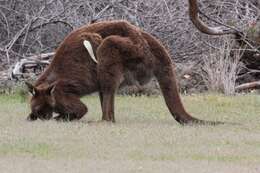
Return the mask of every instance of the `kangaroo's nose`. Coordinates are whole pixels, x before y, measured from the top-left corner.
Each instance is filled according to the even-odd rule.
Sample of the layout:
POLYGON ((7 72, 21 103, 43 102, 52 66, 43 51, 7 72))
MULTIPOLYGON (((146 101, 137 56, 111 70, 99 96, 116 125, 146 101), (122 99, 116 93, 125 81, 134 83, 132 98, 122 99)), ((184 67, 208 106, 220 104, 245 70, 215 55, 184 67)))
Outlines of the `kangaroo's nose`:
POLYGON ((33 112, 36 114, 39 114, 40 110, 40 106, 36 106, 33 108, 33 112))

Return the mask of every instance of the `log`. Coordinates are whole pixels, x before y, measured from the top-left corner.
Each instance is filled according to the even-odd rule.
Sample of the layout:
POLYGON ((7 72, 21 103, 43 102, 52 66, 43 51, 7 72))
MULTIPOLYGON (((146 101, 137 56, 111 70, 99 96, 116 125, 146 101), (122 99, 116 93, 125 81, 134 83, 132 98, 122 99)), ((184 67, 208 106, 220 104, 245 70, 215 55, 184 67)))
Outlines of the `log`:
POLYGON ((255 81, 253 82, 246 83, 236 86, 235 89, 237 91, 239 91, 251 89, 260 89, 260 81, 255 81))
POLYGON ((36 68, 37 68, 37 65, 46 65, 50 64, 50 57, 54 55, 54 52, 49 52, 51 53, 47 53, 36 55, 35 55, 22 59, 15 64, 11 71, 10 78, 13 79, 17 80, 18 79, 23 75, 25 69, 36 68))

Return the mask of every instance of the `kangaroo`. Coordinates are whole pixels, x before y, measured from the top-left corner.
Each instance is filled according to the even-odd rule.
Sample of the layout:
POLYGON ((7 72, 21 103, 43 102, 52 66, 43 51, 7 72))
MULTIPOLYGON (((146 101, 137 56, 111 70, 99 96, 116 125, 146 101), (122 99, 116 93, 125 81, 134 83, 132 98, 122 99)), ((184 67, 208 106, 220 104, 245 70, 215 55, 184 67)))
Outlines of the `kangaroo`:
POLYGON ((26 83, 32 96, 31 101, 31 112, 27 119, 29 120, 44 119, 48 119, 52 118, 52 112, 60 114, 54 119, 59 120, 66 120, 70 121, 80 119, 89 111, 84 103, 80 101, 80 97, 98 91, 102 110, 102 120, 107 121, 115 122, 114 109, 114 99, 117 89, 126 81, 131 81, 135 80, 139 85, 145 85, 153 76, 157 79, 161 89, 167 106, 175 120, 181 124, 220 124, 223 122, 206 121, 195 118, 186 112, 179 95, 174 67, 169 54, 161 43, 151 35, 137 27, 125 21, 118 20, 114 21, 106 21, 93 23, 82 27, 70 33, 59 46, 51 63, 34 84, 26 83))

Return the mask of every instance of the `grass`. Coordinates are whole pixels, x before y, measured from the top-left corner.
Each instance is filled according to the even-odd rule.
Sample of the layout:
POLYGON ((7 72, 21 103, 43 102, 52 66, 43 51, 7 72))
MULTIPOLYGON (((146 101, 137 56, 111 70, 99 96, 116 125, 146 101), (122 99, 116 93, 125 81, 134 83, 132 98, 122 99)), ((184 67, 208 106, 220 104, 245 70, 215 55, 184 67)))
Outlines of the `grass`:
POLYGON ((25 119, 29 111, 28 103, 16 95, 0 95, 0 173, 31 173, 52 172, 56 173, 89 172, 122 172, 126 173, 145 172, 149 173, 168 172, 198 173, 205 172, 215 173, 245 172, 256 173, 260 172, 260 95, 245 95, 229 97, 213 94, 186 96, 182 98, 187 110, 194 116, 203 119, 240 123, 236 125, 227 124, 216 126, 182 126, 175 122, 168 111, 162 97, 128 97, 116 96, 116 123, 88 123, 88 121, 100 119, 101 115, 99 100, 96 96, 90 96, 82 99, 88 106, 89 112, 83 119, 77 122, 63 123, 58 123, 54 121, 45 121, 27 122, 25 119))

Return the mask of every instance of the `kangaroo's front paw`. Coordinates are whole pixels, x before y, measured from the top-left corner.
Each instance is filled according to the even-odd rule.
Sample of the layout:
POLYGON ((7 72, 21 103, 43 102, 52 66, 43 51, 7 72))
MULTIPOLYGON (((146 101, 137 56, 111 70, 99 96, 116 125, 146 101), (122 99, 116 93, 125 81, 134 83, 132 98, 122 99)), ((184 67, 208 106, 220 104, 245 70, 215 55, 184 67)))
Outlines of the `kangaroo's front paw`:
POLYGON ((38 117, 34 114, 32 113, 30 113, 28 117, 25 119, 28 121, 33 121, 37 120, 38 117))

